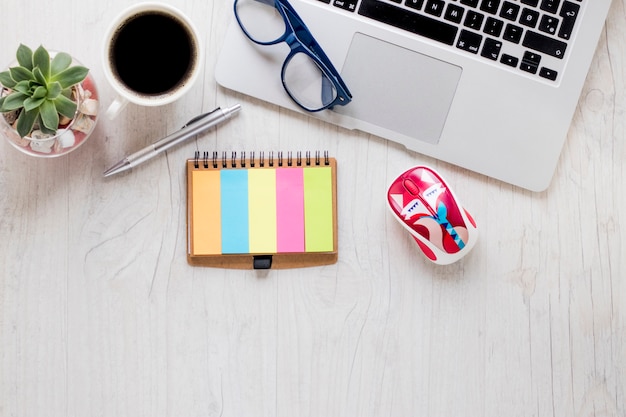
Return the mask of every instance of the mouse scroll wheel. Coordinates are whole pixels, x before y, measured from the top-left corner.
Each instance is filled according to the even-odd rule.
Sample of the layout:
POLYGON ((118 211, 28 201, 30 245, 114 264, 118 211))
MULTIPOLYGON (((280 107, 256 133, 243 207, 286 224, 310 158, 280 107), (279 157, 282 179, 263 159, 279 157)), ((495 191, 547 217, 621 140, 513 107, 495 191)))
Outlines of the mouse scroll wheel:
POLYGON ((420 191, 417 185, 410 179, 404 179, 404 180, 403 184, 405 189, 411 194, 415 196, 417 196, 420 192, 420 191))

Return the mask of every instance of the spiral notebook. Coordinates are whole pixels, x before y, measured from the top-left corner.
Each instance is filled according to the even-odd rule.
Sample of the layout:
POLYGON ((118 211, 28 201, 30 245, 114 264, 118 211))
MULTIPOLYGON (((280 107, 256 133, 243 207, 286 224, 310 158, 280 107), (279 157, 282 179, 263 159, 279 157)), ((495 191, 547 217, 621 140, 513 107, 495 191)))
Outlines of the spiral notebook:
POLYGON ((187 160, 187 258, 191 265, 246 269, 290 268, 331 264, 337 261, 337 220, 336 159, 328 157, 328 152, 309 152, 267 153, 261 152, 257 155, 252 151, 247 158, 245 152, 218 153, 196 152, 195 157, 187 160))

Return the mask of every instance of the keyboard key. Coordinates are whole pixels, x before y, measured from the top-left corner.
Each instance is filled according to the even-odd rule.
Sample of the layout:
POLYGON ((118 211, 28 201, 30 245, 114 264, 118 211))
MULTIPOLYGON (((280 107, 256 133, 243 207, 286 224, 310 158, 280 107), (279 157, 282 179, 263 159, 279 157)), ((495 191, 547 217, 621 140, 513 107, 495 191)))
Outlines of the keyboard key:
POLYGON ((500 12, 500 16, 509 20, 514 21, 517 19, 519 13, 520 7, 519 5, 511 3, 512 2, 506 1, 505 1, 500 12))
POLYGON ((537 24, 539 20, 539 17, 540 13, 534 10, 529 9, 525 7, 522 11, 521 16, 519 22, 521 24, 532 28, 536 27, 537 24))
POLYGON ((453 25, 422 15, 376 0, 362 0, 358 13, 363 16, 367 17, 428 38, 449 45, 453 45, 458 31, 457 27, 453 25))
POLYGON ((502 42, 498 40, 490 39, 492 38, 487 38, 484 44, 481 52, 481 56, 482 56, 495 61, 498 59, 502 46, 502 42))
POLYGON ((521 3, 524 4, 529 5, 535 7, 538 5, 539 1, 540 0, 521 0, 521 3))
POLYGON ((549 80, 554 81, 556 80, 558 76, 558 72, 544 67, 542 67, 539 72, 540 76, 549 80))
POLYGON ((501 35, 504 25, 503 21, 492 17, 488 17, 485 24, 483 31, 487 34, 495 37, 499 37, 501 35))
POLYGON ((353 12, 356 10, 357 0, 334 0, 333 3, 334 6, 353 12))
POLYGON ((445 6, 445 2, 442 0, 427 0, 424 10, 424 12, 425 12, 432 15, 438 16, 438 17, 442 15, 445 6))
POLYGON ((540 8, 545 11, 556 14, 557 13, 560 2, 560 0, 542 0, 540 8))
POLYGON ((527 51, 526 53, 525 51, 523 58, 522 57, 522 62, 526 62, 534 65, 537 66, 539 65, 541 61, 541 57, 540 55, 533 52, 527 51))
POLYGON ((419 10, 421 9, 424 3, 424 0, 406 0, 405 3, 405 5, 414 9, 419 10))
POLYGON ((511 24, 507 24, 503 37, 504 39, 517 44, 520 42, 523 33, 523 29, 521 27, 511 24))
POLYGON ((460 23, 462 20, 463 15, 464 11, 464 8, 454 4, 449 4, 446 10, 446 12, 444 18, 449 21, 451 21, 455 23, 460 23))
POLYGON ((477 7, 478 5, 479 0, 461 0, 461 4, 466 5, 472 7, 477 7))
POLYGON ((541 60, 541 56, 532 52, 526 52, 523 57, 520 65, 520 69, 527 72, 534 74, 537 72, 539 64, 541 60))
POLYGON ((533 50, 547 54, 557 58, 562 59, 565 53, 567 47, 566 43, 556 39, 551 38, 542 34, 528 30, 524 37, 523 46, 533 50))
POLYGON ((571 37, 575 23, 575 22, 579 14, 580 5, 567 1, 565 1, 561 9, 560 14, 562 18, 562 23, 558 35, 560 37, 567 40, 571 37))
POLYGON ((504 53, 499 61, 505 65, 512 67, 517 67, 519 60, 518 58, 504 53))
POLYGON ((442 0, 428 0, 428 1, 424 10, 426 13, 439 17, 442 15, 445 5, 444 1, 442 0))
POLYGON ((522 71, 528 72, 534 74, 536 74, 537 73, 538 67, 532 64, 522 61, 522 62, 519 67, 522 71))
POLYGON ((480 30, 482 23, 484 19, 484 15, 471 10, 469 11, 468 11, 463 25, 471 29, 480 30))
POLYGON ((466 51, 476 54, 478 53, 482 40, 482 36, 478 34, 466 30, 462 30, 457 43, 457 47, 466 51))
POLYGON ((498 7, 500 3, 500 0, 482 0, 480 7, 480 10, 490 13, 495 14, 497 13, 498 7))
POLYGON ((555 34, 559 23, 559 20, 555 17, 548 15, 543 15, 541 19, 541 21, 539 25, 539 30, 550 34, 553 35, 555 34))

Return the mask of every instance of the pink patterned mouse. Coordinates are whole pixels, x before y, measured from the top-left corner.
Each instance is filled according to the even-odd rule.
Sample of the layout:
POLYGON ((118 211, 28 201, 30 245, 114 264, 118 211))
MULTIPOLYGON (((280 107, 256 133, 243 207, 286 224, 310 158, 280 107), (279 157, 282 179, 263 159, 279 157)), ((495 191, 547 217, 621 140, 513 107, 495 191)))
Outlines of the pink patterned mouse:
POLYGON ((453 191, 438 173, 426 166, 416 166, 401 174, 390 186, 387 193, 388 206, 396 219, 409 231, 426 257, 434 263, 443 265, 452 263, 459 260, 469 252, 476 242, 478 236, 478 232, 475 221, 466 209, 460 203, 453 191))

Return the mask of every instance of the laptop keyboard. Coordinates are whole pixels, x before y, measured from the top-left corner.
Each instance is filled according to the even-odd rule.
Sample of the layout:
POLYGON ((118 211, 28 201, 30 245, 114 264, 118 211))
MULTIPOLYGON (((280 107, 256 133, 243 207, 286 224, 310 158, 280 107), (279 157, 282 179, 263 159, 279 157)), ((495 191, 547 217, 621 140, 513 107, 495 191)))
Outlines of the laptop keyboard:
POLYGON ((318 0, 328 4, 424 37, 456 49, 552 82, 556 82, 563 68, 568 45, 573 35, 583 0, 318 0))

